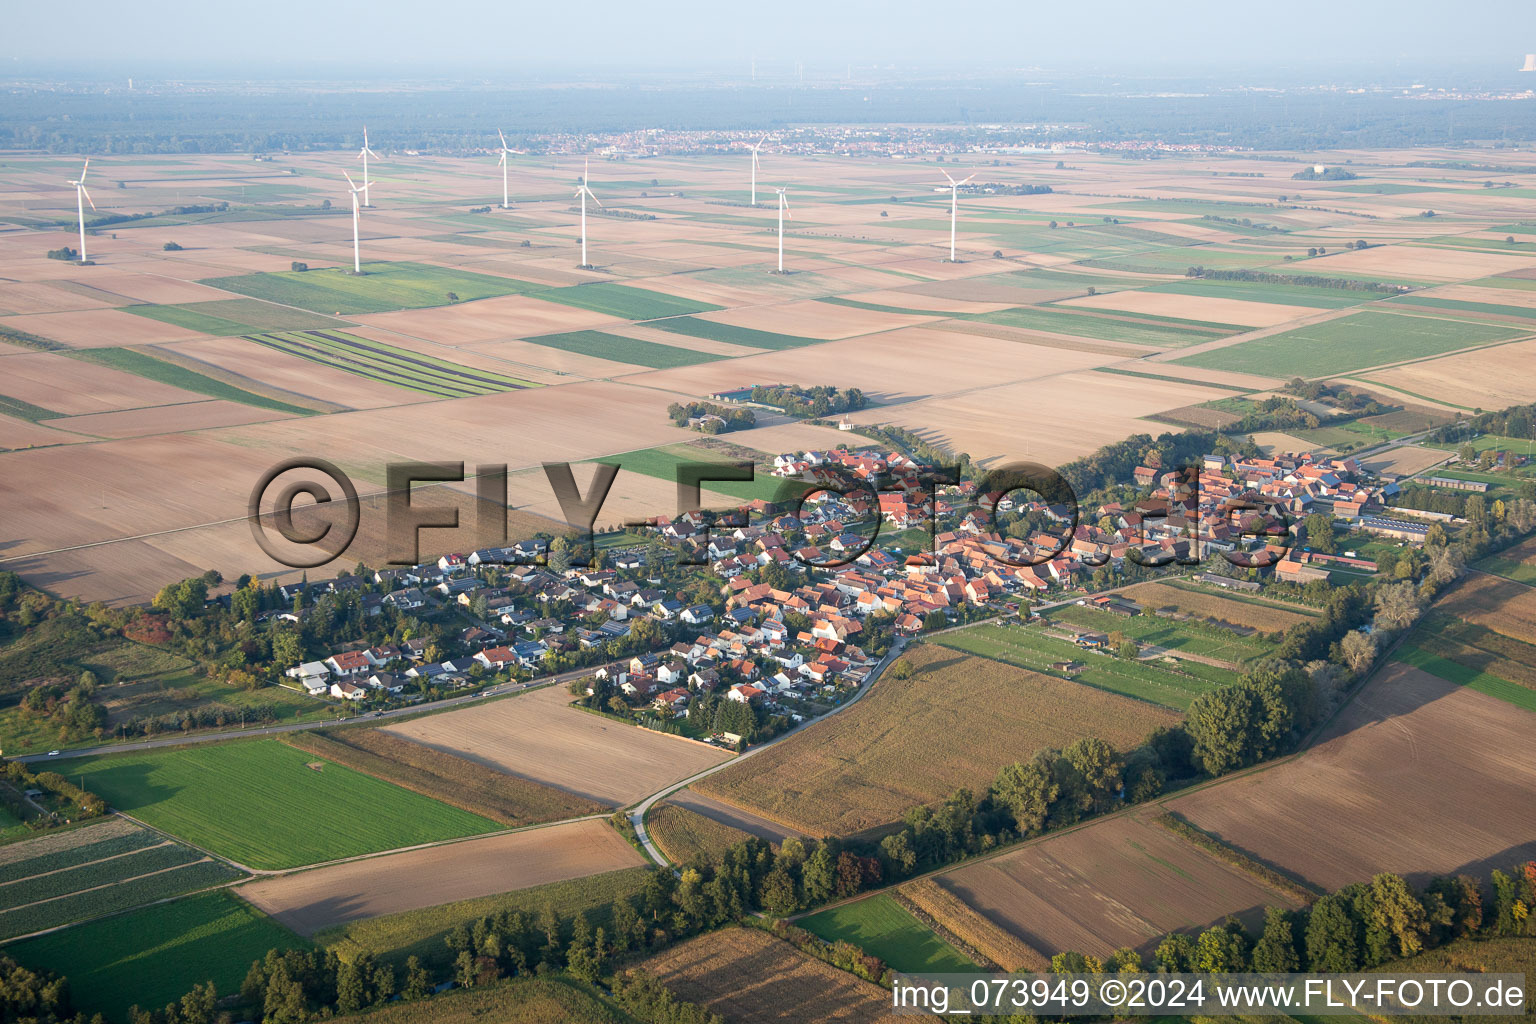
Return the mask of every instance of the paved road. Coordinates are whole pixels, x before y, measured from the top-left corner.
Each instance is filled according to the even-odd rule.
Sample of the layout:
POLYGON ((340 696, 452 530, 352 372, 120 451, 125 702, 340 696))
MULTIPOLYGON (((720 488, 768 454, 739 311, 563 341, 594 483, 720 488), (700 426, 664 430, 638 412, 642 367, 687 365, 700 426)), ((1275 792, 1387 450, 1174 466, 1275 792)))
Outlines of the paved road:
POLYGON ((669 867, 671 863, 649 837, 644 819, 650 808, 661 799, 696 782, 788 739, 803 729, 823 721, 851 707, 861 699, 890 664, 905 649, 905 638, 897 638, 885 657, 875 666, 859 689, 844 703, 817 717, 802 723, 766 743, 752 747, 736 757, 704 770, 671 785, 645 799, 630 811, 630 820, 637 838, 644 850, 657 865, 669 867))
POLYGON ((361 722, 385 723, 390 719, 427 712, 438 712, 496 696, 504 696, 566 683, 591 674, 592 669, 578 669, 528 683, 512 683, 502 684, 477 693, 374 713, 362 713, 333 720, 327 719, 257 728, 227 729, 187 735, 169 735, 146 740, 107 744, 91 747, 63 749, 57 756, 44 753, 12 757, 5 760, 27 763, 44 762, 79 757, 105 755, 173 746, 222 741, 242 737, 273 735, 332 727, 339 724, 361 722))

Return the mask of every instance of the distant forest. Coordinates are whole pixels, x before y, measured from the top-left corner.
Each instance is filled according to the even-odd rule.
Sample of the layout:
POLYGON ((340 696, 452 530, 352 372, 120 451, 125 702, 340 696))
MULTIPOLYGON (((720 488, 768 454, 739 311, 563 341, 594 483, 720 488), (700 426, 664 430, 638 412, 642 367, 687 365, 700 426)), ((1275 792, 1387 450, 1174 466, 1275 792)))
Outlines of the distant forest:
POLYGON ((447 88, 410 91, 315 90, 298 85, 287 91, 209 87, 207 91, 101 90, 12 86, 0 111, 0 149, 38 149, 58 153, 191 153, 325 150, 356 146, 360 124, 369 123, 374 148, 449 153, 487 150, 499 125, 514 147, 539 151, 542 135, 617 132, 643 128, 708 131, 757 130, 817 124, 938 125, 960 127, 1019 124, 1072 125, 1058 130, 1014 133, 976 127, 974 138, 993 144, 1030 144, 1083 139, 1100 142, 1144 140, 1271 149, 1390 148, 1484 140, 1528 141, 1510 102, 1471 100, 1418 101, 1388 94, 1212 92, 1203 95, 1113 96, 1072 91, 1071 87, 978 82, 906 85, 892 82, 851 89, 784 86, 755 88, 739 84, 579 88, 447 88))

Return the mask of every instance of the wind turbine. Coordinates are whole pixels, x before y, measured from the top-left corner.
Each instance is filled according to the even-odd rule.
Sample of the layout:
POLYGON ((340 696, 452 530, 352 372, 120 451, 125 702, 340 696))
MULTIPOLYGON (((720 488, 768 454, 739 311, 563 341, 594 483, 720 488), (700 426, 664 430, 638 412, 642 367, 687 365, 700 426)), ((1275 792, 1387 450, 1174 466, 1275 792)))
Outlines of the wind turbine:
POLYGON ((359 194, 365 195, 370 183, 366 179, 362 186, 356 185, 345 172, 343 172, 351 191, 354 244, 354 274, 361 275, 360 262, 359 221, 359 194))
POLYGON ((85 239, 86 231, 83 212, 85 203, 89 202, 93 210, 97 210, 83 184, 89 164, 89 159, 87 156, 79 180, 72 180, 67 182, 77 188, 77 203, 79 219, 80 245, 80 262, 83 263, 87 260, 85 239))
POLYGON ((759 156, 759 150, 766 138, 765 133, 756 145, 751 146, 751 206, 756 208, 756 173, 760 165, 759 156))
POLYGON ((581 222, 582 268, 590 267, 587 257, 586 201, 589 196, 599 208, 603 208, 601 203, 591 191, 588 185, 589 158, 584 164, 584 170, 582 181, 575 194, 581 198, 581 222))
POLYGON ((508 183, 507 179, 509 163, 509 156, 512 152, 507 146, 503 133, 498 128, 498 135, 501 141, 500 154, 498 165, 503 169, 503 200, 502 209, 510 209, 508 195, 508 183))
POLYGON ((958 188, 969 182, 975 177, 974 173, 961 181, 955 181, 945 169, 944 174, 949 183, 949 188, 952 194, 951 213, 951 241, 949 262, 956 263, 956 224, 958 188))
POLYGON ((371 183, 369 179, 368 168, 368 159, 371 155, 375 159, 379 159, 378 155, 371 150, 368 145, 366 126, 363 127, 363 142, 359 157, 363 164, 363 171, 364 183, 362 187, 363 192, 362 205, 371 207, 371 203, 368 190, 371 183))
POLYGON ((775 189, 779 198, 778 229, 778 266, 777 273, 785 274, 783 259, 783 241, 784 221, 786 216, 792 217, 788 210, 787 197, 787 186, 775 189))

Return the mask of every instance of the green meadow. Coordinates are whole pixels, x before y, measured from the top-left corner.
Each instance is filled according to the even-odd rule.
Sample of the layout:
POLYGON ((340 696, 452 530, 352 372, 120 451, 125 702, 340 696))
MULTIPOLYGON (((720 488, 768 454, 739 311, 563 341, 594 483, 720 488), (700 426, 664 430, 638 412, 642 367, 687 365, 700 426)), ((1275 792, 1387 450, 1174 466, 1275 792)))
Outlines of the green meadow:
POLYGON ((494 822, 292 748, 273 738, 207 744, 62 762, 57 769, 135 819, 237 862, 258 869, 281 869, 499 830, 494 822))

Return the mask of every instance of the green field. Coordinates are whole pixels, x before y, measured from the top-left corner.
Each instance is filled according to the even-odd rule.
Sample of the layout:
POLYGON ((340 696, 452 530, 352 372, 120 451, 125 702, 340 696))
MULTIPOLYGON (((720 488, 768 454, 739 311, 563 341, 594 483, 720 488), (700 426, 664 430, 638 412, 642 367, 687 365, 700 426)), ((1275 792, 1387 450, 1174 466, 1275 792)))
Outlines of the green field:
POLYGON ((413 954, 428 964, 447 965, 454 956, 444 943, 445 936, 460 924, 471 924, 479 918, 504 911, 521 910, 535 915, 548 905, 563 922, 587 911, 594 926, 608 924, 610 905, 617 899, 634 897, 640 892, 650 868, 635 867, 417 910, 352 922, 317 933, 315 942, 326 948, 334 948, 344 959, 366 951, 388 962, 401 964, 413 954))
POLYGON ((732 344, 772 350, 788 349, 823 343, 822 339, 794 336, 719 323, 691 316, 679 316, 648 322, 645 326, 692 337, 732 344))
POLYGON ((599 282, 558 288, 543 288, 530 292, 534 297, 630 320, 644 320, 718 310, 722 307, 700 301, 678 297, 647 289, 607 282, 599 282))
POLYGON ((123 1020, 130 1006, 162 1007, 197 985, 212 980, 221 995, 237 992, 250 964, 271 949, 304 947, 305 942, 226 891, 201 894, 75 927, 6 946, 6 953, 25 965, 56 971, 68 976, 75 1009, 123 1020))
POLYGON ((205 280, 201 283, 230 292, 322 313, 353 314, 450 305, 450 291, 464 301, 531 291, 535 286, 516 280, 412 262, 377 262, 362 264, 364 274, 356 277, 348 270, 336 268, 243 275, 205 280))
POLYGON ((719 360, 726 357, 714 354, 591 330, 581 330, 526 338, 521 340, 530 343, 583 355, 652 368, 669 368, 719 360))
POLYGON ((494 822, 307 754, 271 739, 199 745, 62 762, 56 769, 106 799, 115 807, 154 827, 256 869, 280 869, 498 830, 494 822), (307 767, 310 762, 324 765, 320 771, 307 767))
POLYGON ((1248 301, 1319 308, 1342 308, 1360 304, 1385 297, 1385 293, 1361 290, 1286 284, 1266 284, 1253 282, 1192 279, 1153 286, 1145 290, 1150 292, 1248 301))
POLYGON ((473 369, 428 355, 396 347, 336 330, 252 334, 248 339, 269 348, 379 382, 440 397, 449 398, 497 393, 536 386, 530 382, 479 369, 473 369))
POLYGON ((1510 340, 1527 332, 1495 325, 1364 310, 1336 319, 1177 359, 1176 363, 1208 368, 1282 377, 1300 375, 1312 378, 1350 372, 1386 364, 1430 357, 1465 348, 1510 340))
POLYGON ((880 894, 813 914, 794 922, 799 926, 828 941, 847 941, 884 961, 895 970, 903 972, 975 972, 979 967, 942 939, 887 894, 880 894))
POLYGON ((169 305, 148 304, 123 307, 124 312, 216 336, 231 336, 278 330, 300 330, 328 328, 338 326, 334 318, 251 299, 231 299, 169 305))
POLYGON ((981 625, 933 636, 932 643, 1053 676, 1184 711, 1196 696, 1232 680, 1232 671, 1183 660, 1172 666, 1162 661, 1127 661, 1112 656, 1084 651, 1069 641, 1048 636, 1038 627, 981 625), (1084 668, 1070 677, 1050 669, 1051 663, 1076 661, 1084 668))
POLYGON ((314 410, 286 403, 244 390, 214 378, 166 361, 126 348, 105 347, 79 350, 68 353, 71 357, 120 370, 163 383, 216 398, 276 411, 300 415, 312 415, 314 410))
MULTIPOLYGON (((677 480, 677 466, 721 460, 706 450, 683 445, 672 445, 607 456, 592 461, 621 466, 621 472, 634 472, 670 481, 677 480)), ((770 475, 759 466, 752 482, 732 481, 706 481, 701 485, 704 491, 724 494, 744 502, 760 499, 772 501, 785 480, 770 475)))
POLYGON ((1169 348, 1186 346, 1213 340, 1242 329, 1234 327, 1212 330, 1171 323, 1160 323, 1068 312, 1059 308, 1026 307, 976 314, 965 318, 1007 326, 1089 338, 1169 348))
POLYGON ((1488 695, 1529 711, 1536 711, 1536 691, 1429 652, 1410 643, 1398 649, 1394 660, 1407 664, 1448 681, 1488 695))

